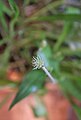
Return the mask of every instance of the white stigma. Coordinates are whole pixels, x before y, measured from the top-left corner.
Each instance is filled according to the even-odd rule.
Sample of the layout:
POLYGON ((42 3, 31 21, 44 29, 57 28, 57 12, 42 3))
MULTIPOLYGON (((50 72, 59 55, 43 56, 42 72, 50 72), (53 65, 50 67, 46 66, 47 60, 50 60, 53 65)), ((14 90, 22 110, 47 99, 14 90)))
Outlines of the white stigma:
POLYGON ((44 66, 44 62, 43 61, 40 57, 41 56, 36 56, 38 57, 33 57, 32 61, 32 65, 34 68, 35 69, 39 69, 43 67, 44 66))

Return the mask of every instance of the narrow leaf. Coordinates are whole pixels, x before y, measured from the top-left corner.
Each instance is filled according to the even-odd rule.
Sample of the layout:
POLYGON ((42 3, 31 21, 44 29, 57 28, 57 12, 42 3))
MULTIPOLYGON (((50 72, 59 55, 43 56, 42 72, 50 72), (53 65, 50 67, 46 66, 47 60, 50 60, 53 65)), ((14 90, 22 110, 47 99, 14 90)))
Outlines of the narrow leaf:
POLYGON ((32 71, 26 75, 21 85, 20 86, 19 90, 16 96, 11 105, 9 109, 10 109, 17 103, 24 98, 30 94, 30 93, 35 92, 43 86, 45 78, 46 75, 41 71, 39 70, 34 70, 36 71, 32 71))

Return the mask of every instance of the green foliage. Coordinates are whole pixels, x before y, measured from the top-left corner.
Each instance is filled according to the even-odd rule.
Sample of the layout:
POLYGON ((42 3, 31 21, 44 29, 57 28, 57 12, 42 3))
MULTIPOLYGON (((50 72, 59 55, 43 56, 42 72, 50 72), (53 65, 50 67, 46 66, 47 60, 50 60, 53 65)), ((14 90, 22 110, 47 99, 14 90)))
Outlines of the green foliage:
POLYGON ((34 97, 35 101, 35 106, 33 107, 31 106, 34 113, 36 117, 40 117, 45 116, 46 118, 47 111, 45 107, 45 106, 40 98, 40 97, 35 95, 34 97))
POLYGON ((1 0, 0 3, 0 20, 3 27, 6 32, 8 32, 8 29, 7 22, 6 22, 4 13, 10 16, 11 16, 12 13, 11 12, 9 8, 5 6, 3 2, 1 0))
MULTIPOLYGON (((29 0, 24 0, 23 2, 19 1, 18 5, 16 0, 7 0, 7 3, 2 1, 0 1, 0 34, 1 38, 0 43, 0 49, 3 48, 4 44, 7 46, 3 49, 2 53, 0 50, 0 87, 4 87, 2 86, 7 85, 14 87, 18 87, 19 84, 19 90, 15 98, 10 107, 10 109, 18 102, 32 93, 38 91, 44 87, 44 84, 46 80, 46 75, 40 70, 33 71, 29 72, 32 68, 31 61, 33 55, 40 55, 44 61, 47 68, 54 77, 58 80, 58 84, 60 85, 62 90, 63 90, 64 94, 71 103, 79 118, 80 120, 81 116, 81 111, 79 107, 72 100, 72 96, 80 101, 81 99, 80 92, 81 94, 81 64, 80 66, 81 58, 81 16, 80 11, 81 11, 79 7, 68 6, 67 5, 63 11, 60 11, 60 7, 61 7, 65 4, 64 0, 52 1, 47 3, 47 1, 46 1, 42 4, 40 4, 40 0, 33 0, 35 1, 29 0), (16 66, 25 77, 23 79, 22 83, 20 84, 13 82, 8 81, 8 78, 6 78, 6 72, 10 66, 13 70, 12 63, 14 67, 16 62, 10 62, 11 57, 17 61, 17 66, 16 66), (23 60, 27 62, 22 63, 23 60), (31 6, 30 3, 34 3, 31 6)), ((34 110, 37 111, 37 109, 34 110)))
POLYGON ((18 10, 18 6, 16 4, 14 0, 8 0, 9 2, 9 4, 13 12, 16 13, 18 10))
MULTIPOLYGON (((79 21, 80 22, 81 15, 79 14, 80 15, 76 14, 69 14, 71 13, 65 14, 63 13, 59 14, 60 13, 53 15, 55 16, 48 15, 50 16, 41 16, 40 18, 38 17, 33 17, 32 21, 35 21, 36 20, 40 22, 40 21, 44 21, 53 22, 57 20, 70 21, 70 22, 79 21)), ((31 19, 30 18, 30 20, 31 20, 31 19)), ((26 21, 25 20, 25 22, 26 22, 26 21)))
POLYGON ((19 88, 19 91, 16 96, 13 102, 10 107, 10 109, 18 102, 27 96, 31 93, 35 92, 39 89, 42 88, 43 84, 44 84, 44 80, 46 76, 42 71, 31 71, 30 73, 26 75, 22 83, 19 88))

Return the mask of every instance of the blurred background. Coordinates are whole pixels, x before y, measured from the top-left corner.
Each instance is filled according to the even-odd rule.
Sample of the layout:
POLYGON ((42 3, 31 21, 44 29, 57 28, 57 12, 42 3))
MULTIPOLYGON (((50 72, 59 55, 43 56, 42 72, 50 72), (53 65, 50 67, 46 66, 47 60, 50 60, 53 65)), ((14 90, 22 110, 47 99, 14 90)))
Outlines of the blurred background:
POLYGON ((81 0, 0 0, 0 120, 81 120, 81 80, 81 0), (46 68, 49 72, 56 80, 55 84, 51 83, 50 79, 42 69, 33 70, 32 64, 32 60, 33 56, 40 56, 46 68))

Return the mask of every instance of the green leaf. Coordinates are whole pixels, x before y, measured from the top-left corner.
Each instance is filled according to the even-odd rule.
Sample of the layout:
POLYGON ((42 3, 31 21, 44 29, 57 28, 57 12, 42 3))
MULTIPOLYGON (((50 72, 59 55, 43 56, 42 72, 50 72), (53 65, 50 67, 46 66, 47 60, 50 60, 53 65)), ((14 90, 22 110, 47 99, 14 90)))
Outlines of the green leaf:
POLYGON ((67 74, 66 75, 68 78, 69 79, 72 81, 73 81, 73 83, 80 92, 81 92, 81 77, 77 75, 71 74, 72 73, 68 74, 65 73, 63 74, 67 74))
POLYGON ((7 23, 5 19, 5 17, 2 11, 0 11, 0 21, 2 25, 2 26, 6 32, 8 32, 8 28, 7 23))
MULTIPOLYGON (((71 86, 72 85, 68 86, 67 82, 65 86, 64 81, 65 83, 64 78, 60 79, 63 81, 59 81, 60 85, 61 88, 65 96, 69 101, 72 106, 72 107, 76 113, 76 114, 78 118, 78 120, 81 120, 81 108, 74 102, 72 98, 72 94, 69 93, 71 92, 67 90, 68 87, 68 90, 71 86), (67 87, 66 88, 66 86, 67 86, 67 87)), ((74 92, 77 90, 73 90, 75 91, 71 91, 75 93, 74 94, 76 93, 77 96, 77 92, 74 92)), ((70 83, 69 82, 69 84, 70 84, 70 83)), ((74 88, 73 87, 73 89, 74 89, 74 88)), ((71 89, 70 88, 70 90, 71 90, 71 89)), ((79 93, 79 95, 80 95, 80 94, 79 93)), ((77 97, 76 96, 76 98, 77 98, 77 97)))
POLYGON ((42 16, 38 18, 34 18, 37 20, 40 21, 44 21, 55 22, 53 21, 57 20, 69 21, 72 22, 77 21, 81 21, 81 14, 77 15, 79 14, 56 14, 52 16, 42 16))
POLYGON ((0 1, 0 12, 6 13, 7 15, 11 16, 12 15, 12 11, 3 3, 5 2, 0 1))
POLYGON ((74 97, 81 101, 81 91, 77 89, 76 84, 75 86, 74 81, 67 79, 66 79, 61 82, 62 84, 65 88, 68 93, 74 97))
POLYGON ((72 102, 73 103, 71 103, 74 110, 75 111, 78 118, 78 120, 81 120, 81 108, 79 106, 72 102))
POLYGON ((35 92, 43 86, 45 79, 46 75, 44 74, 45 73, 40 70, 34 70, 36 71, 32 71, 26 75, 21 85, 20 86, 19 90, 16 96, 11 105, 9 109, 11 109, 14 105, 27 96, 33 92, 35 92))
POLYGON ((5 13, 10 16, 11 16, 12 13, 9 8, 7 8, 5 4, 1 1, 0 2, 0 21, 2 26, 6 33, 7 32, 8 34, 8 28, 7 23, 5 18, 5 14, 3 13, 5 13))
POLYGON ((44 62, 46 67, 49 69, 51 69, 50 63, 50 59, 52 56, 52 52, 50 47, 46 42, 46 46, 43 46, 38 50, 37 55, 41 57, 44 62))
POLYGON ((62 44, 66 39, 66 38, 70 33, 72 29, 73 23, 71 22, 65 22, 63 30, 60 36, 59 35, 58 41, 57 41, 55 46, 54 49, 56 51, 59 49, 62 44))
POLYGON ((18 8, 18 7, 14 0, 8 0, 9 4, 11 8, 14 12, 17 12, 18 8))
POLYGON ((10 28, 10 33, 11 37, 14 36, 14 27, 18 20, 19 14, 20 12, 18 7, 14 0, 8 0, 9 3, 12 10, 14 14, 14 16, 12 20, 11 19, 10 28))
POLYGON ((56 14, 51 16, 52 15, 46 16, 34 17, 28 20, 25 20, 25 22, 35 21, 39 21, 39 22, 43 21, 47 22, 45 21, 50 22, 52 22, 60 20, 65 21, 74 22, 75 21, 79 21, 80 23, 81 19, 81 14, 58 14, 60 13, 56 14))
POLYGON ((46 116, 47 112, 46 108, 44 103, 39 96, 35 96, 34 99, 35 97, 35 106, 33 106, 35 107, 31 106, 35 116, 38 117, 42 117, 46 116))
POLYGON ((66 11, 66 13, 73 14, 80 14, 80 9, 73 7, 68 7, 66 11))

